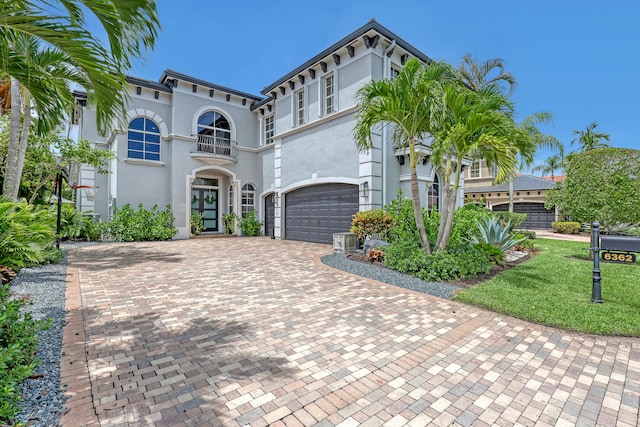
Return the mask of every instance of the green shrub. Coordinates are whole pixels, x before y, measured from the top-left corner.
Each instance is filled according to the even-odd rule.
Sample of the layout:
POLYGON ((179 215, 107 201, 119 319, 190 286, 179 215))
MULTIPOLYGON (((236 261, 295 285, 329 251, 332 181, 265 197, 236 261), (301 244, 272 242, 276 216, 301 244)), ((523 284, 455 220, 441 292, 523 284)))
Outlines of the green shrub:
POLYGON ((96 241, 101 239, 107 225, 104 223, 93 217, 88 215, 84 215, 84 221, 82 230, 81 230, 79 238, 83 239, 87 241, 96 241))
POLYGON ((236 229, 236 224, 239 219, 237 215, 233 212, 229 212, 231 213, 223 214, 222 217, 224 227, 224 231, 225 235, 230 235, 234 233, 236 229))
POLYGON ((479 232, 478 225, 482 220, 491 216, 491 211, 481 206, 473 204, 467 204, 455 211, 453 221, 452 230, 449 242, 449 247, 454 248, 460 246, 467 246, 470 241, 472 241, 479 236, 479 232))
POLYGON ((482 273, 489 273, 493 265, 503 262, 503 253, 490 245, 482 244, 460 246, 454 249, 427 254, 418 246, 399 241, 386 247, 384 260, 387 267, 406 273, 425 281, 449 281, 461 278, 472 277, 482 273))
POLYGON ((551 225, 554 232, 564 234, 577 234, 580 230, 581 224, 578 222, 559 221, 555 221, 551 223, 551 225))
POLYGON ((157 205, 153 205, 152 210, 145 210, 141 203, 136 212, 128 204, 119 209, 115 207, 114 214, 114 219, 108 223, 108 230, 115 241, 144 241, 169 240, 174 237, 177 231, 173 225, 174 220, 169 204, 164 211, 158 211, 157 205))
POLYGON ((356 234, 361 241, 372 236, 377 236, 384 240, 388 238, 388 232, 393 224, 393 220, 392 216, 381 209, 376 210, 362 211, 353 214, 350 232, 356 234))
POLYGON ((526 240, 526 236, 518 239, 511 234, 511 223, 504 224, 498 219, 491 217, 489 218, 485 218, 477 225, 480 232, 480 237, 472 241, 475 243, 486 243, 498 249, 503 252, 526 240))
POLYGON ((24 266, 46 262, 45 251, 55 244, 55 218, 47 209, 35 207, 24 202, 15 202, 0 196, 0 266, 5 266, 16 270, 24 266))
POLYGON ((21 299, 10 299, 9 287, 5 285, 0 288, 0 425, 13 425, 14 418, 20 411, 19 403, 21 399, 19 385, 23 381, 34 371, 37 362, 36 353, 38 346, 37 330, 46 326, 46 322, 34 320, 29 313, 25 313, 20 310, 25 304, 21 299))
MULTIPOLYGON (((412 242, 418 246, 420 241, 414 217, 412 200, 401 196, 403 192, 399 191, 397 197, 391 201, 389 205, 384 208, 384 212, 390 215, 393 221, 393 226, 389 229, 388 238, 389 242, 399 241, 412 242)), ((440 219, 440 214, 436 211, 429 212, 423 208, 423 218, 427 235, 429 240, 432 245, 434 244, 437 236, 440 219)))
POLYGON ((536 234, 535 231, 529 230, 518 230, 517 234, 521 236, 519 237, 525 237, 531 240, 533 240, 536 238, 536 234))
POLYGON ((190 221, 191 230, 192 234, 197 235, 201 233, 204 228, 204 221, 200 213, 195 213, 195 212, 191 214, 190 221))
POLYGON ((525 221, 527 217, 527 213, 518 213, 505 211, 503 212, 494 211, 493 215, 503 223, 510 223, 512 229, 517 230, 521 228, 525 221))
POLYGON ((256 217, 256 213, 254 209, 248 213, 242 218, 240 220, 239 226, 244 236, 261 236, 261 231, 262 223, 256 217))

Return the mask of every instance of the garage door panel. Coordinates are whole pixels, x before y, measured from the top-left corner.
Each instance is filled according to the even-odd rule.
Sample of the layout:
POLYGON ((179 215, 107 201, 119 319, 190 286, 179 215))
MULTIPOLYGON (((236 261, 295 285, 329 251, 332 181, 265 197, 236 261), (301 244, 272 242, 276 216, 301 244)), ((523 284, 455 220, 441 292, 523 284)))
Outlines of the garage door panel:
MULTIPOLYGON (((555 212, 552 210, 548 210, 544 208, 544 204, 540 203, 514 203, 514 212, 528 214, 522 228, 527 229, 535 229, 546 230, 551 229, 551 222, 555 221, 555 212)), ((501 205, 493 206, 493 211, 508 211, 508 204, 501 205)))
POLYGON ((332 244, 332 234, 339 232, 346 232, 350 229, 352 215, 358 211, 358 189, 357 185, 339 184, 324 184, 302 188, 286 194, 285 213, 285 238, 291 240, 298 240, 332 244))

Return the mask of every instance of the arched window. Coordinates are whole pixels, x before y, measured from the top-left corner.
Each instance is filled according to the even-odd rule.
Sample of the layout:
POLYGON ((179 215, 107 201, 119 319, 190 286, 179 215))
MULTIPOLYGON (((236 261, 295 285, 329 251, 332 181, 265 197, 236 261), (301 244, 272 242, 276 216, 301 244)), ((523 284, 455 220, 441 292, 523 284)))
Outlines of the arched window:
POLYGON ((229 120, 223 115, 215 111, 207 111, 198 118, 198 151, 206 152, 215 154, 226 155, 231 155, 231 128, 229 120))
POLYGON ((139 117, 131 120, 128 130, 128 150, 127 154, 128 158, 137 159, 151 160, 160 161, 160 131, 158 125, 151 119, 143 117, 139 117))
POLYGON ((242 197, 241 206, 241 214, 243 218, 249 213, 255 209, 255 187, 251 184, 245 184, 242 188, 241 199, 242 197))
POLYGON ((429 211, 436 208, 436 212, 440 210, 440 188, 438 175, 436 173, 433 183, 428 187, 427 196, 427 207, 429 211))

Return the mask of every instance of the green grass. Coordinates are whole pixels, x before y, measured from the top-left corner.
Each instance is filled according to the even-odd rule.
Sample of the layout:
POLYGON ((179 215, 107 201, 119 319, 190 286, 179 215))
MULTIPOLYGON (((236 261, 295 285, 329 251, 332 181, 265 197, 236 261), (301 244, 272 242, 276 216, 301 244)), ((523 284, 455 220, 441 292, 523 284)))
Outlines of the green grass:
POLYGON ((588 243, 571 242, 556 240, 541 239, 535 241, 540 251, 533 258, 514 267, 487 281, 456 294, 454 300, 479 306, 537 323, 583 332, 606 335, 640 336, 640 263, 628 264, 600 263, 603 304, 591 303, 593 261, 588 261, 588 243))

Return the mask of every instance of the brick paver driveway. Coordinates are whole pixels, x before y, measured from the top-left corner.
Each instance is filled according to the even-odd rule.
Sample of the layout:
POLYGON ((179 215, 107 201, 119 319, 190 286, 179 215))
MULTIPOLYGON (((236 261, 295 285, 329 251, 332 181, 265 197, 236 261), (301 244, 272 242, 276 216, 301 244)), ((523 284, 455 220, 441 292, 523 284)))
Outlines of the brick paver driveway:
POLYGON ((300 425, 342 426, 497 425, 637 425, 640 390, 640 342, 634 339, 582 336, 537 325, 350 275, 322 265, 318 257, 331 251, 330 246, 256 238, 222 238, 170 242, 103 245, 79 249, 71 258, 69 273, 69 324, 65 329, 62 383, 68 383, 70 398, 63 424, 115 426, 300 425), (76 296, 79 282, 82 310, 76 296))

